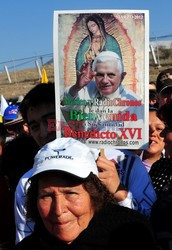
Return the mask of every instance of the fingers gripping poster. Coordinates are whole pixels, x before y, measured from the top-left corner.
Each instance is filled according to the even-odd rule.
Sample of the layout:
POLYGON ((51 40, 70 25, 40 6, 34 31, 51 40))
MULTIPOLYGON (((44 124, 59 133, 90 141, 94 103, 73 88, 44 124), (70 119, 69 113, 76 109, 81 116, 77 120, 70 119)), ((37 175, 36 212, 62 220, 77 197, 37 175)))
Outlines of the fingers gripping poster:
POLYGON ((54 11, 54 18, 53 40, 54 58, 55 87, 56 95, 56 123, 50 125, 57 130, 57 137, 72 137, 81 141, 92 147, 102 148, 111 146, 122 149, 142 149, 147 147, 148 139, 148 111, 149 51, 149 26, 148 11, 142 10, 103 10, 91 10, 87 11, 54 11))

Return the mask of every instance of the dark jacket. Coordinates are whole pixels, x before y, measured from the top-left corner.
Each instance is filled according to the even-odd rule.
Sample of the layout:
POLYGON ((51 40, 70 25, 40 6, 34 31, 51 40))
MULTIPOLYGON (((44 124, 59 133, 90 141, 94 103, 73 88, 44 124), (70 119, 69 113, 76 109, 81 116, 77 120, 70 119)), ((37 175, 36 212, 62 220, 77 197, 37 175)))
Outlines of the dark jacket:
POLYGON ((72 243, 68 245, 60 241, 56 238, 52 236, 47 232, 42 224, 36 224, 35 230, 33 234, 27 237, 20 242, 16 245, 15 250, 31 250, 35 249, 48 250, 95 250, 101 250, 105 249, 110 250, 115 249, 127 249, 138 250, 142 249, 151 250, 156 249, 155 244, 154 237, 149 223, 145 217, 139 213, 130 209, 122 207, 115 205, 109 204, 106 208, 97 215, 93 217, 88 226, 72 243))

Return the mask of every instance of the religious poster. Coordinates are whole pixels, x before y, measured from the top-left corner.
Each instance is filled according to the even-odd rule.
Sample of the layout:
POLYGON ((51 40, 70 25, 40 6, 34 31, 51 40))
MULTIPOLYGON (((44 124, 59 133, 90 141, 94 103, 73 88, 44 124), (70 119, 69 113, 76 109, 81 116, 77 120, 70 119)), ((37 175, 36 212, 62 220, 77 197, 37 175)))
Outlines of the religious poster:
POLYGON ((93 10, 85 11, 54 11, 54 17, 53 38, 54 60, 55 85, 56 97, 56 123, 49 126, 57 130, 57 137, 72 137, 81 141, 91 147, 102 148, 111 146, 121 149, 143 149, 147 147, 148 143, 148 110, 149 54, 149 13, 145 10, 93 10))

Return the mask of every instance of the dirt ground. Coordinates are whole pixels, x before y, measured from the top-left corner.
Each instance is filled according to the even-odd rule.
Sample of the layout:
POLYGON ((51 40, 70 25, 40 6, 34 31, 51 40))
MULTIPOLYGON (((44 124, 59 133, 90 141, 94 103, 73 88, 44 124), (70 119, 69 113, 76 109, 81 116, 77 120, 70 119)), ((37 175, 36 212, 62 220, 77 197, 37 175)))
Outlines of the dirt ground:
MULTIPOLYGON (((20 96, 21 95, 25 96, 24 95, 37 84, 39 83, 41 79, 40 80, 39 75, 36 69, 32 68, 34 69, 27 69, 14 72, 10 72, 10 75, 11 83, 9 82, 6 74, 5 73, 1 73, 0 76, 0 96, 1 94, 7 99, 14 99, 20 96)), ((54 76, 53 65, 47 65, 45 67, 49 82, 50 81, 54 81, 54 76)))
MULTIPOLYGON (((1 73, 0 76, 0 95, 2 94, 7 99, 14 99, 21 95, 24 95, 32 88, 38 83, 40 82, 40 80, 38 76, 38 73, 36 69, 25 69, 27 70, 23 70, 15 72, 15 76, 14 73, 11 73, 11 77, 12 83, 9 83, 7 77, 5 73, 1 73)), ((152 81, 156 81, 157 76, 161 70, 166 69, 164 68, 172 67, 172 65, 165 65, 160 68, 156 67, 150 66, 150 73, 149 80, 152 81)), ((46 65, 46 70, 49 81, 54 81, 54 72, 53 65, 46 65)))

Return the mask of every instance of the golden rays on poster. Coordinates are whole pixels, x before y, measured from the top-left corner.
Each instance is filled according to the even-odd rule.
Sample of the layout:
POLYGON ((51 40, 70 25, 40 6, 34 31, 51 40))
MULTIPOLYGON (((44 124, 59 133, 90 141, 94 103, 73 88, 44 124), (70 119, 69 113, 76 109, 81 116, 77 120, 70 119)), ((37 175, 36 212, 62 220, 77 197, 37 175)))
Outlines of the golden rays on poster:
MULTIPOLYGON (((106 32, 117 40, 121 50, 124 66, 124 70, 127 74, 123 82, 126 87, 136 92, 136 85, 138 81, 136 77, 136 63, 135 50, 132 45, 132 43, 127 30, 123 25, 118 18, 117 18, 112 14, 102 13, 98 15, 103 19, 104 23, 106 32)), ((65 45, 63 49, 64 55, 64 85, 65 87, 71 84, 76 82, 76 65, 75 61, 76 59, 76 55, 82 40, 88 36, 88 31, 86 27, 86 21, 85 21, 87 17, 93 15, 89 13, 90 14, 84 14, 76 15, 76 20, 73 25, 69 36, 65 45)))

